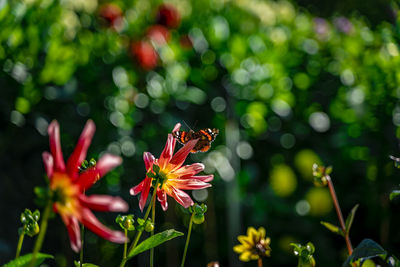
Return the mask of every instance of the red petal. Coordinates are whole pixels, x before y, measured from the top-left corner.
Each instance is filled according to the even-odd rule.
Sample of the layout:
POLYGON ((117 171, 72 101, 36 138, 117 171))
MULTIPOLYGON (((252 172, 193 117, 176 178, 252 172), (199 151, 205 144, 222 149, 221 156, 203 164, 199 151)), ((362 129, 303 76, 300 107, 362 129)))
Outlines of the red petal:
POLYGON ((190 152, 194 147, 198 141, 198 139, 197 139, 189 141, 187 144, 186 144, 179 150, 175 154, 171 159, 169 162, 170 164, 177 165, 173 168, 179 168, 184 162, 190 152))
POLYGON ((150 191, 151 185, 151 183, 152 179, 147 177, 146 177, 144 181, 139 202, 139 206, 142 212, 143 212, 143 210, 147 201, 148 196, 150 191))
POLYGON ((89 209, 83 207, 81 213, 82 216, 81 221, 87 228, 99 236, 103 238, 112 242, 119 243, 123 243, 127 241, 128 240, 122 232, 118 231, 114 231, 106 227, 98 221, 98 220, 89 209))
POLYGON ((114 197, 106 195, 96 195, 86 196, 82 194, 80 196, 79 194, 79 199, 82 205, 92 210, 101 211, 122 212, 126 212, 129 208, 127 203, 119 197, 114 197))
POLYGON ((144 159, 146 171, 148 171, 151 167, 154 161, 155 161, 155 157, 149 152, 144 152, 143 157, 143 161, 144 159))
POLYGON ((168 134, 168 138, 164 149, 162 152, 158 161, 161 169, 165 169, 165 168, 171 159, 172 157, 175 146, 176 141, 172 134, 168 134))
POLYGON ((179 123, 177 123, 174 127, 172 131, 172 133, 173 133, 180 130, 181 124, 179 123))
POLYGON ((76 178, 78 175, 78 168, 86 157, 87 152, 88 148, 89 147, 96 128, 94 123, 92 120, 88 120, 81 134, 77 144, 73 152, 69 158, 67 164, 67 170, 70 177, 76 178))
POLYGON ((49 126, 48 129, 50 147, 51 153, 54 159, 54 171, 61 172, 65 172, 65 165, 63 157, 61 148, 60 139, 59 125, 57 121, 53 120, 49 126))
POLYGON ((95 167, 88 170, 82 173, 79 177, 76 182, 80 187, 81 191, 86 190, 92 186, 95 182, 105 175, 109 171, 122 163, 122 158, 114 155, 108 154, 106 154, 100 158, 95 167))
POLYGON ((140 193, 143 189, 143 184, 144 186, 145 179, 137 185, 131 188, 130 190, 130 194, 132 195, 136 195, 140 193))
POLYGON ((180 204, 184 207, 187 208, 193 205, 194 203, 188 194, 187 194, 183 191, 172 187, 170 192, 172 197, 180 204))
POLYGON ((165 211, 168 209, 167 196, 165 192, 163 190, 157 189, 157 198, 160 203, 164 212, 165 211))
MULTIPOLYGON (((206 188, 211 187, 211 184, 198 180, 194 179, 171 179, 167 182, 169 182, 173 183, 175 188, 177 188, 185 190, 193 190, 202 189, 206 188)), ((194 178, 196 177, 191 177, 194 178)))
POLYGON ((207 175, 205 176, 193 176, 192 178, 200 181, 207 182, 211 182, 213 180, 214 176, 215 175, 207 175))
POLYGON ((174 171, 174 174, 178 176, 180 178, 190 177, 195 175, 200 172, 204 170, 205 167, 204 164, 200 163, 193 163, 195 164, 187 165, 186 165, 174 171))
POLYGON ((81 248, 81 244, 80 229, 78 219, 75 217, 69 216, 69 217, 60 215, 63 221, 66 226, 70 239, 70 243, 72 250, 76 252, 77 253, 79 252, 81 248))
POLYGON ((42 155, 42 157, 46 172, 49 179, 51 179, 53 175, 53 171, 54 163, 52 155, 48 152, 43 152, 42 155))

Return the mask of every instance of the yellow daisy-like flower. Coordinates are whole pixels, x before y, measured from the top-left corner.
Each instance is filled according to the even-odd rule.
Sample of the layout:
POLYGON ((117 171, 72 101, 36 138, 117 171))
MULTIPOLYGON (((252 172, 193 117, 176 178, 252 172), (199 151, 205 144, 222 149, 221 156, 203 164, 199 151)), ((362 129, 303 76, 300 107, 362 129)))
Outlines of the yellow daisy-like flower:
POLYGON ((269 237, 266 237, 266 232, 265 228, 261 227, 257 230, 253 227, 249 227, 247 230, 247 236, 242 235, 238 236, 238 240, 241 244, 234 246, 233 250, 237 253, 240 254, 239 259, 245 262, 252 260, 257 260, 263 257, 270 256, 271 250, 270 245, 271 241, 269 237))

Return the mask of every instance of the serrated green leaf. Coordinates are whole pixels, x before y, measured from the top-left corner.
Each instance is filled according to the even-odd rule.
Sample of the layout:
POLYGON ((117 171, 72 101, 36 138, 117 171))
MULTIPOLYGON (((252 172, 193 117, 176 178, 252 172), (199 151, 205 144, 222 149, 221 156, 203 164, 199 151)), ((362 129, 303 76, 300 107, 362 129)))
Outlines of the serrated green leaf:
POLYGON ((341 229, 337 226, 327 222, 321 221, 320 223, 326 228, 330 231, 339 235, 344 236, 344 234, 342 230, 343 229, 341 229))
POLYGON ((374 241, 370 239, 364 239, 353 251, 352 255, 348 257, 346 261, 343 265, 343 267, 348 267, 352 263, 358 260, 360 260, 365 261, 365 260, 377 257, 385 258, 389 255, 388 254, 381 246, 374 241))
POLYGON ((400 195, 400 190, 393 190, 390 194, 389 198, 390 198, 391 201, 395 198, 400 195))
MULTIPOLYGON (((2 266, 5 267, 28 267, 32 258, 32 253, 31 253, 24 255, 17 258, 11 261, 4 265, 2 266)), ((46 259, 51 259, 55 258, 51 255, 42 253, 38 253, 36 256, 36 261, 34 267, 38 266, 46 259)))
POLYGON ((351 227, 355 216, 355 214, 359 206, 359 204, 356 204, 352 209, 349 214, 347 218, 346 219, 345 226, 345 230, 348 234, 349 232, 351 227))
POLYGON ((128 258, 134 257, 134 256, 143 252, 159 245, 167 241, 182 235, 184 234, 173 229, 169 229, 160 233, 158 233, 153 236, 148 238, 142 242, 138 245, 129 253, 128 258))

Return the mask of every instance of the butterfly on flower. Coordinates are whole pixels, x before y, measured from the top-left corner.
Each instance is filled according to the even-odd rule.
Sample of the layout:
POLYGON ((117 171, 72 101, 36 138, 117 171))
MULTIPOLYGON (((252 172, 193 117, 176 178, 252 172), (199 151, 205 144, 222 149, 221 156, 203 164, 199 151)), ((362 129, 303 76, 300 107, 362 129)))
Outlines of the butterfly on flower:
POLYGON ((192 130, 189 130, 189 132, 183 131, 176 131, 172 133, 173 135, 179 143, 184 145, 185 144, 191 140, 199 139, 195 146, 191 151, 191 153, 204 152, 208 151, 210 149, 211 145, 211 144, 219 133, 219 129, 213 128, 214 129, 209 128, 205 128, 207 129, 203 129, 196 132, 192 130))

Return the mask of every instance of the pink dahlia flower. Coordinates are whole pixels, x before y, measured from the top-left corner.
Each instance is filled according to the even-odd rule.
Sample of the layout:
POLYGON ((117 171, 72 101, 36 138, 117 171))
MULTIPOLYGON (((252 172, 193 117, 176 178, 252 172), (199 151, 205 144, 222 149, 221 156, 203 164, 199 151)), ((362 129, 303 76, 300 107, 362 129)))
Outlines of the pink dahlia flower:
POLYGON ((103 211, 124 212, 128 210, 128 204, 120 198, 103 195, 95 195, 87 196, 83 193, 109 171, 122 163, 122 158, 110 154, 106 154, 99 159, 96 165, 82 172, 78 170, 86 156, 87 150, 91 142, 95 129, 95 124, 90 119, 86 124, 84 129, 72 154, 65 165, 61 149, 59 129, 59 125, 57 121, 53 121, 48 128, 51 153, 45 151, 42 155, 47 175, 50 181, 50 187, 54 197, 53 210, 60 215, 67 228, 70 239, 71 248, 77 253, 81 248, 81 242, 79 222, 99 236, 112 242, 123 243, 128 240, 122 232, 110 230, 99 222, 90 210, 103 211))
MULTIPOLYGON (((181 190, 194 190, 206 188, 212 186, 208 182, 213 181, 213 175, 194 176, 205 169, 203 163, 196 163, 189 165, 182 165, 190 152, 197 143, 198 139, 190 141, 174 154, 174 152, 176 141, 172 134, 168 134, 168 138, 165 146, 159 158, 157 159, 149 152, 145 152, 143 156, 147 173, 153 169, 153 165, 158 165, 160 169, 159 173, 164 179, 160 185, 157 185, 157 198, 165 212, 168 208, 167 195, 172 197, 181 205, 186 208, 191 207, 194 203, 188 194, 181 190)), ((141 193, 139 204, 140 209, 143 210, 151 188, 153 178, 146 176, 146 178, 136 186, 130 189, 130 195, 136 195, 141 193)), ((179 131, 180 126, 179 122, 174 128, 173 132, 179 131)))

